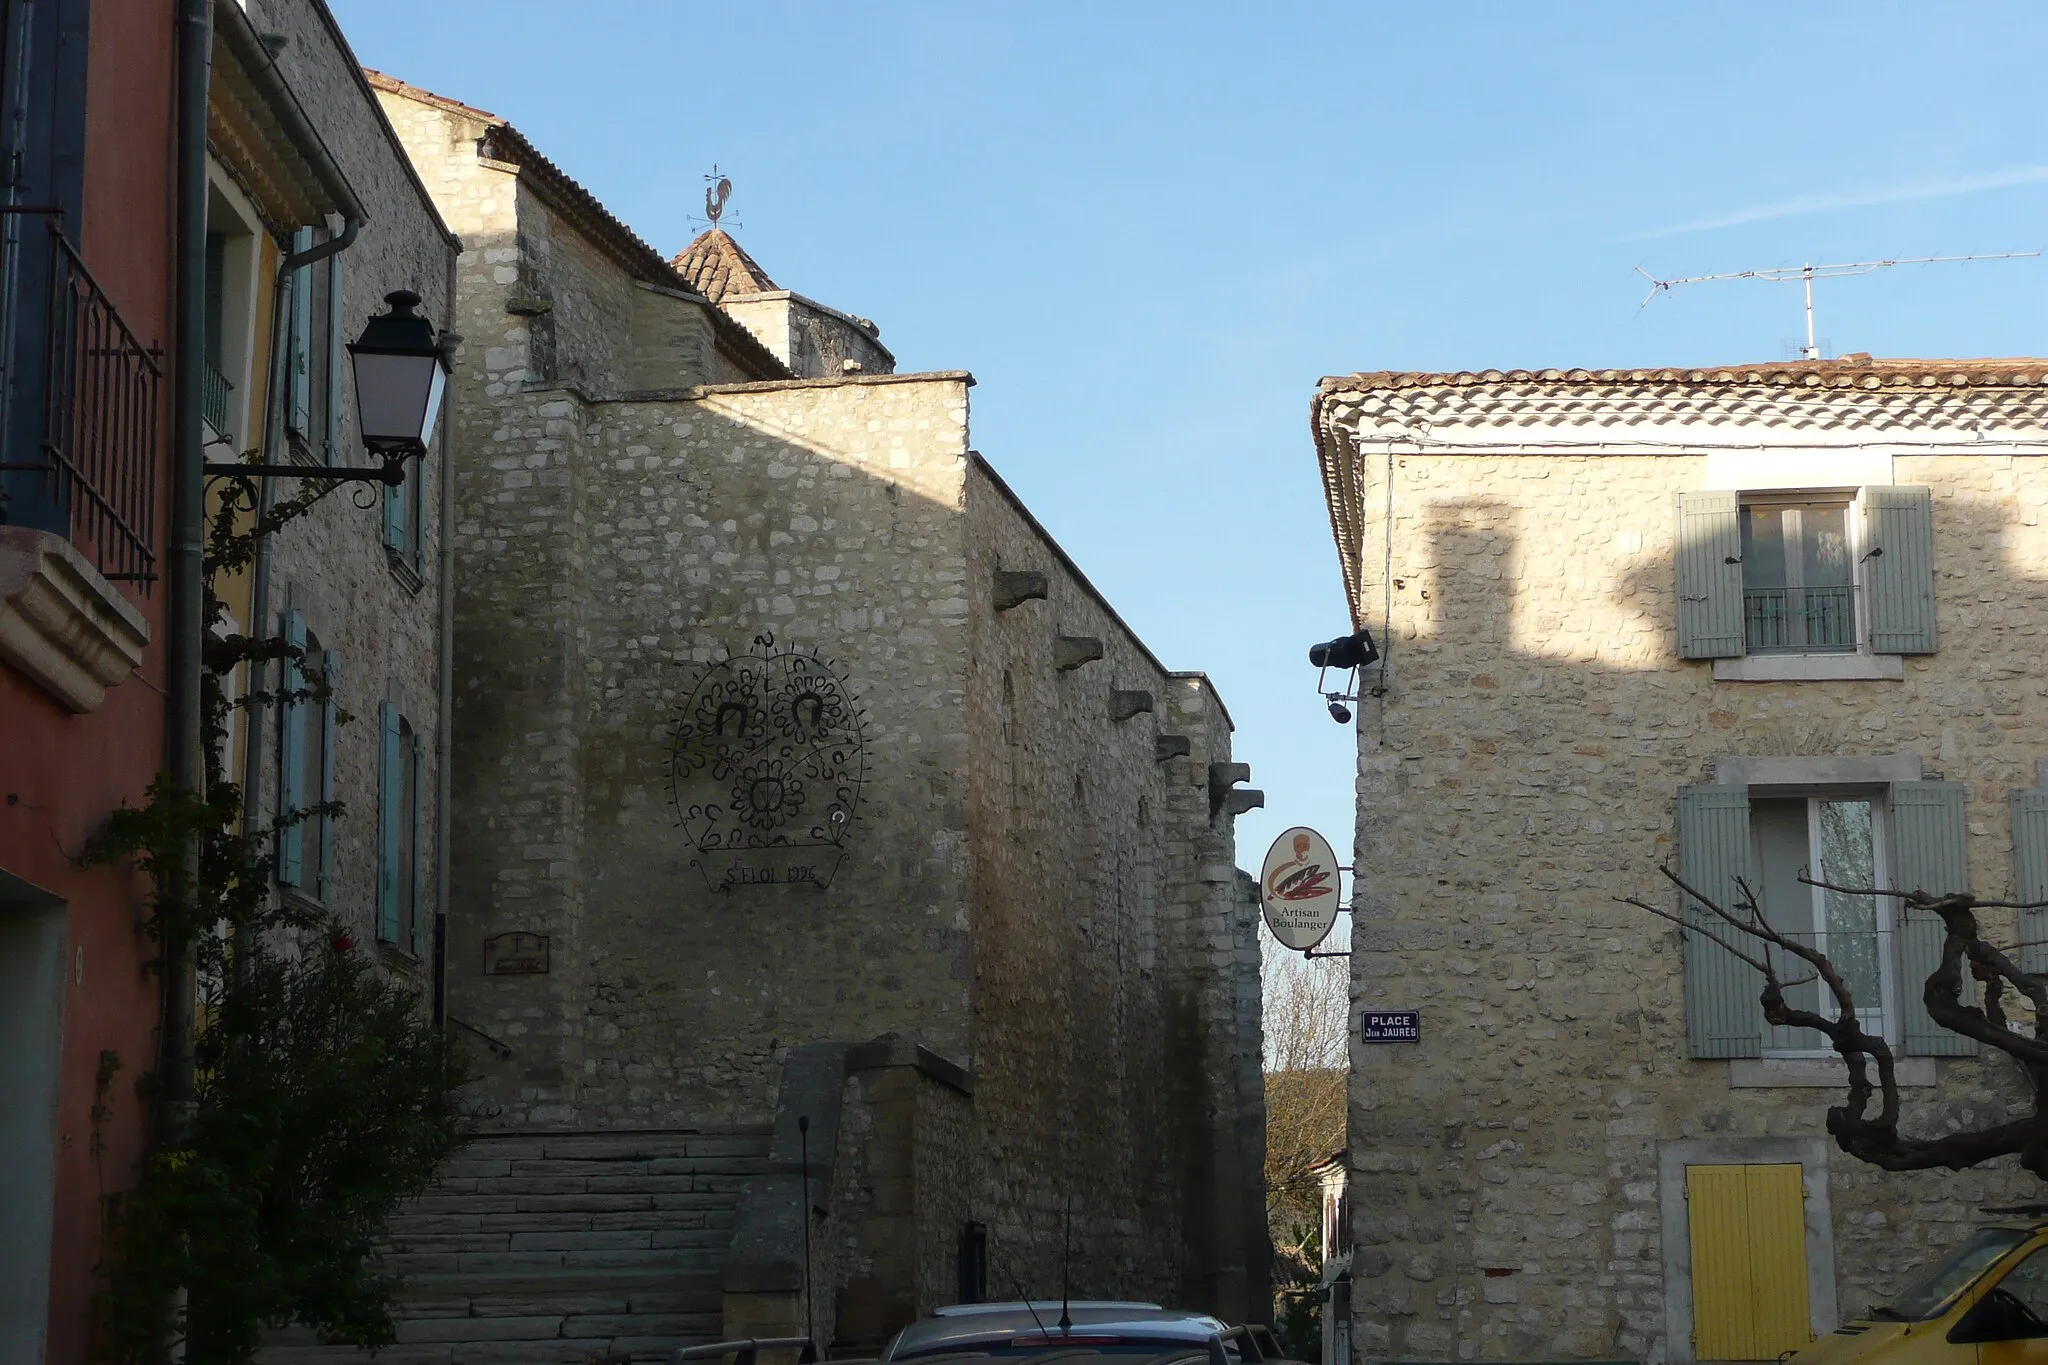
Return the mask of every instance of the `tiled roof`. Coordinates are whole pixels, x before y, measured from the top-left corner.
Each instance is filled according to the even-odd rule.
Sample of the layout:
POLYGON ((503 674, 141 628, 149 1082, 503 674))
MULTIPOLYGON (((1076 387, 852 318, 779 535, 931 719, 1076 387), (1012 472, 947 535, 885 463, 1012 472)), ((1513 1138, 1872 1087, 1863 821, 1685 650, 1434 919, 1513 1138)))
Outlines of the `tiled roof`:
MULTIPOLYGON (((562 171, 504 118, 409 84, 365 67, 365 75, 372 87, 473 119, 487 126, 477 145, 478 156, 518 166, 522 174, 552 206, 636 279, 669 288, 701 293, 652 247, 615 216, 586 188, 562 171)), ((757 378, 790 378, 789 369, 749 332, 714 305, 709 309, 719 349, 757 378)))
POLYGON ((1369 391, 1495 385, 1732 385, 1856 389, 2048 385, 2048 358, 1984 358, 1956 359, 1875 358, 1863 353, 1829 359, 1690 368, 1497 370, 1445 372, 1377 371, 1325 378, 1319 386, 1325 391, 1369 391))
POLYGON ((779 288, 737 242, 721 228, 713 226, 698 236, 688 247, 669 261, 672 268, 686 280, 691 288, 714 302, 719 302, 728 295, 767 292, 779 288))

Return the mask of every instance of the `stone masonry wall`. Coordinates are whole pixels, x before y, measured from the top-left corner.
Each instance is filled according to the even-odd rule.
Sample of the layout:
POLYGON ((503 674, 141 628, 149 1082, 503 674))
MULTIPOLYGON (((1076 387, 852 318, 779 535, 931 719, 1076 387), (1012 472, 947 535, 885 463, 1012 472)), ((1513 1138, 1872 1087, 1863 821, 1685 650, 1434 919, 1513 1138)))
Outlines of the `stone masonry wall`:
MULTIPOLYGON (((450 423, 444 423, 428 457, 408 467, 408 491, 423 498, 424 580, 394 565, 382 544, 382 498, 365 510, 343 488, 268 542, 267 599, 244 629, 277 632, 284 610, 297 608, 324 648, 339 653, 337 702, 354 720, 341 726, 334 742, 334 790, 350 812, 333 823, 333 874, 326 907, 356 927, 360 942, 375 941, 380 700, 394 703, 426 744, 421 843, 427 899, 418 909, 431 933, 438 839, 434 799, 445 747, 439 731, 441 491, 444 462, 452 456, 450 423)), ((283 38, 275 62, 368 212, 369 221, 341 257, 343 331, 350 341, 391 290, 406 288, 422 296, 421 312, 440 326, 451 321, 450 277, 457 249, 410 175, 406 160, 361 84, 353 55, 317 5, 251 0, 251 17, 259 31, 283 38)), ((251 734, 265 749, 255 808, 266 821, 277 812, 277 718, 271 711, 251 719, 251 734)), ((353 373, 341 366, 339 461, 367 464, 357 431, 353 373)), ((380 953, 385 964, 425 990, 429 967, 405 946, 380 953)), ((273 449, 282 452, 281 417, 273 423, 273 449)))
POLYGON ((977 463, 968 481, 969 579, 974 608, 969 710, 974 754, 969 783, 975 851, 975 1064, 983 1175, 976 1214, 989 1228, 994 1293, 1052 1293, 1059 1282, 1062 1221, 1071 1198, 1077 1227, 1071 1277, 1075 1294, 1209 1303, 1215 1266, 1234 1257, 1216 1231, 1208 1193, 1248 1188, 1216 1160, 1243 1109, 1228 1077, 1236 1015, 1227 920, 1217 888, 1232 879, 1231 816, 1211 817, 1207 765, 1229 760, 1230 725, 1203 678, 1166 673, 1063 560, 1008 494, 977 463), (997 571, 1045 573, 1049 596, 996 611, 993 601, 997 571), (1059 637, 1099 641, 1101 658, 1062 669, 1059 637), (1149 693, 1150 709, 1118 720, 1112 706, 1121 691, 1149 693), (1163 735, 1182 736, 1186 754, 1160 759, 1163 735))
MULTIPOLYGON (((1714 683, 1710 664, 1676 659, 1673 495, 1704 486, 1704 459, 1686 454, 1493 455, 1430 451, 1392 457, 1391 589, 1382 574, 1388 492, 1379 452, 1366 462, 1363 613, 1377 634, 1390 613, 1389 694, 1361 702, 1354 1006, 1422 1010, 1421 1046, 1352 1047, 1351 1149, 1357 1222, 1355 1339, 1367 1359, 1663 1359, 1666 1353, 1657 1142, 1676 1137, 1821 1137, 1829 1089, 1731 1089, 1728 1062, 1688 1060, 1675 930, 1613 898, 1638 893, 1668 900, 1655 867, 1675 855, 1675 789, 1712 778, 1716 755, 1921 755, 1929 774, 1968 782, 1971 889, 1998 896, 2013 889, 2006 792, 2033 784, 2048 707, 2038 667, 2041 583, 2048 574, 2048 469, 2038 457, 1897 457, 1895 481, 1933 486, 1940 653, 1906 660, 1904 681, 1714 683)), ((1981 1202, 2039 1193, 2007 1163, 1963 1174, 1887 1175, 1830 1150, 1827 1180, 1841 1310, 1858 1313, 1961 1234, 1981 1202)), ((1996 1061, 1940 1060, 1940 1091, 1908 1090, 1912 1126, 1979 1121, 2012 1098, 2008 1069, 1996 1061)))
POLYGON ((958 527, 966 416, 964 376, 926 376, 899 381, 738 386, 681 392, 673 400, 591 403, 559 390, 500 404, 499 438, 480 450, 465 487, 485 521, 464 528, 494 572, 475 591, 475 618, 506 626, 463 636, 465 733, 485 756, 463 791, 501 888, 480 887, 451 933, 454 1007, 520 1052, 491 1082, 507 1123, 631 1127, 762 1119, 787 1046, 898 1029, 951 1056, 967 1052, 966 836, 957 775, 967 762, 962 716, 967 612, 958 527), (780 645, 816 650, 847 676, 867 714, 868 772, 845 862, 828 889, 775 885, 712 892, 678 831, 666 774, 677 713, 704 668, 771 632, 780 645), (547 976, 481 976, 482 939, 511 930, 552 934, 555 969, 547 976))

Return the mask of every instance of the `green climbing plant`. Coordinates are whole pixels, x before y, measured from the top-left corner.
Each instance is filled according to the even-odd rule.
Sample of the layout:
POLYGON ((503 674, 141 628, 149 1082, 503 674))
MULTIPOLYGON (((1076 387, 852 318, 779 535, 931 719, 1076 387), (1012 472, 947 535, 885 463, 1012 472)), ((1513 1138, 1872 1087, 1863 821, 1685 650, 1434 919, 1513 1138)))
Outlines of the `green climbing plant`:
MULTIPOLYGON (((376 1259, 393 1211, 429 1185, 437 1168, 466 1140, 471 1124, 460 1094, 469 1077, 465 1059, 431 1023, 415 991, 388 976, 356 942, 345 918, 278 897, 273 852, 279 830, 319 815, 344 816, 340 802, 308 806, 252 828, 243 816, 243 793, 224 768, 225 737, 234 711, 326 701, 324 676, 302 668, 303 688, 266 690, 254 684, 304 652, 283 638, 221 632, 227 614, 216 585, 252 564, 261 541, 304 515, 330 490, 316 487, 262 509, 250 479, 234 479, 210 521, 204 561, 206 643, 201 674, 207 776, 203 793, 181 792, 160 776, 142 806, 116 810, 87 850, 91 861, 131 863, 153 886, 147 925, 160 965, 179 953, 196 960, 199 1007, 191 1120, 148 1152, 133 1188, 106 1197, 97 1313, 101 1354, 120 1365, 179 1358, 191 1365, 242 1365, 253 1358, 264 1327, 309 1325, 325 1340, 374 1348, 394 1340, 391 1307, 400 1284, 376 1259), (234 698, 225 682, 246 664, 251 686, 234 698)), ((109 1115, 107 1085, 120 1059, 103 1056, 94 1128, 109 1115)), ((137 1095, 163 1098, 146 1075, 137 1095)))

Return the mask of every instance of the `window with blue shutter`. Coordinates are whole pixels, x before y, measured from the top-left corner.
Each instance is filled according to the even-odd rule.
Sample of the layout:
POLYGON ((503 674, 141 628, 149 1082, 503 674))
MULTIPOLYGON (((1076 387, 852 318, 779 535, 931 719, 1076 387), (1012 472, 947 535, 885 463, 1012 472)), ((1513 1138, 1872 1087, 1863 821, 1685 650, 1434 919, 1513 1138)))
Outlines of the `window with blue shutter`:
MULTIPOLYGON (((281 689, 286 699, 280 710, 279 777, 278 817, 282 822, 301 806, 300 779, 304 767, 307 709, 305 702, 293 699, 306 683, 296 655, 285 658, 281 672, 281 689)), ((303 880, 303 824, 292 823, 281 826, 278 843, 278 879, 286 885, 299 886, 303 880)), ((283 613, 282 632, 287 644, 303 652, 308 634, 302 617, 295 609, 283 613)))
POLYGON ((399 712, 388 701, 379 703, 380 753, 379 765, 378 860, 376 895, 378 940, 398 944, 400 929, 400 898, 403 825, 407 815, 403 766, 406 758, 399 712))
POLYGON ((324 457, 327 464, 347 463, 341 459, 344 372, 346 355, 344 332, 345 311, 342 306, 342 272, 343 254, 337 253, 325 261, 326 279, 325 303, 326 373, 321 377, 324 388, 324 457))
MULTIPOLYGON (((286 352, 287 428, 305 441, 311 441, 312 375, 311 370, 312 300, 312 267, 300 267, 293 272, 290 285, 288 343, 286 352)), ((313 230, 307 226, 294 232, 291 251, 295 254, 309 249, 313 242, 313 230)))
MULTIPOLYGON (((1968 890, 1966 806, 1967 784, 1952 782, 1894 783, 1890 791, 1894 890, 1920 890, 1935 896, 1968 890)), ((1975 1056, 1975 1042, 1935 1025, 1923 1002, 1925 981, 1938 968, 1946 929, 1940 917, 1928 911, 1901 907, 1899 960, 1901 964, 1904 1050, 1908 1055, 1975 1056)))
MULTIPOLYGON (((338 679, 339 657, 335 651, 325 650, 319 655, 326 696, 319 702, 320 750, 318 773, 320 801, 328 804, 336 800, 334 749, 339 726, 338 679)), ((334 818, 324 811, 312 821, 317 834, 318 866, 315 881, 318 896, 325 902, 329 897, 333 865, 334 818)))
POLYGON ((410 865, 410 899, 407 909, 411 950, 415 958, 424 956, 423 932, 428 900, 425 892, 426 854, 427 845, 424 838, 425 790, 425 751, 422 737, 415 732, 411 737, 409 781, 410 796, 407 838, 407 860, 410 865))
POLYGON ((1917 486, 1872 486, 1862 490, 1863 524, 1862 568, 1870 650, 1879 654, 1926 654, 1935 652, 1937 644, 1934 598, 1931 489, 1917 486))
MULTIPOLYGON (((2015 899, 2023 905, 2048 901, 2048 790, 2036 788, 2013 791, 2010 798, 2015 889, 2015 899)), ((2019 963, 2024 971, 2037 973, 2048 971, 2048 907, 2018 911, 2019 963)))
MULTIPOLYGON (((1681 935, 1685 1005, 1690 1055, 1696 1058, 1745 1058, 1761 1056, 1764 1025, 1760 1002, 1762 975, 1721 945, 1689 931, 1681 935)), ((1703 895, 1713 897, 1723 908, 1734 910, 1741 894, 1738 877, 1756 885, 1750 866, 1749 792, 1745 787, 1681 787, 1678 797, 1680 876, 1703 895)), ((1742 947, 1739 933, 1688 895, 1683 910, 1687 921, 1742 947)))
POLYGON ((1678 498, 1679 527, 1676 565, 1677 613, 1680 656, 1689 659, 1740 657, 1744 651, 1742 552, 1738 494, 1730 490, 1683 493, 1678 498))

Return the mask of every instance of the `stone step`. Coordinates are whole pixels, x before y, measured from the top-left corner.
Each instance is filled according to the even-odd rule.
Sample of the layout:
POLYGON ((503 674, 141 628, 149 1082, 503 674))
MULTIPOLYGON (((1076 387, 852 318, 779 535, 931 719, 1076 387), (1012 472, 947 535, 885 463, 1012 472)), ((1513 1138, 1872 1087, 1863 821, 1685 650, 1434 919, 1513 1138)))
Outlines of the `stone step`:
MULTIPOLYGON (((619 1353, 650 1362, 664 1359, 678 1346, 716 1340, 721 1326, 721 1300, 716 1276, 679 1274, 657 1271, 421 1275, 411 1278, 396 1316, 397 1342, 374 1355, 375 1365, 506 1361, 514 1365, 572 1365, 619 1353)), ((268 1334, 258 1365, 350 1365, 371 1360, 367 1352, 321 1344, 304 1328, 268 1334)))

